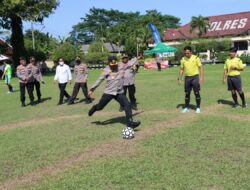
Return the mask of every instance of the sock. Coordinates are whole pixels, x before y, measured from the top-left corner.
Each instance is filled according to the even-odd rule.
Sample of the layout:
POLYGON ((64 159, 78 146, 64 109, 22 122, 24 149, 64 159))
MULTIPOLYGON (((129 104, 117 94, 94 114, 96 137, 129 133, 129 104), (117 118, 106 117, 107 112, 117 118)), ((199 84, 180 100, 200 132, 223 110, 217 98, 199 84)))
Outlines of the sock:
POLYGON ((244 93, 242 92, 243 93, 239 93, 240 97, 242 101, 242 104, 245 105, 246 104, 245 99, 244 93))
POLYGON ((235 104, 238 104, 237 95, 236 93, 232 93, 232 97, 234 101, 235 104))

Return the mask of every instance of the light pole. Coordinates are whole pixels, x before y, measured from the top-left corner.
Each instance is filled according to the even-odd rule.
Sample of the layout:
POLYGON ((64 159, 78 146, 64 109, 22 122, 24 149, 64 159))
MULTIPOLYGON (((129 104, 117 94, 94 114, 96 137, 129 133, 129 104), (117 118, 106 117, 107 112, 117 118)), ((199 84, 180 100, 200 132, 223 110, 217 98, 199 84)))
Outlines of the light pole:
POLYGON ((33 22, 31 22, 31 26, 32 38, 32 47, 34 51, 35 49, 35 43, 34 30, 33 22))

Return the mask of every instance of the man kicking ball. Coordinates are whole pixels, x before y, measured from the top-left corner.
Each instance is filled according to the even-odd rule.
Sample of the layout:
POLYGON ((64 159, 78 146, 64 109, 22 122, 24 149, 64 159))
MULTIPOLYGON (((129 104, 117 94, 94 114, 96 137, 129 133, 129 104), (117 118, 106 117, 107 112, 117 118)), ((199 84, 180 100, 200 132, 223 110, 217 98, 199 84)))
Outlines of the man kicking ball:
POLYGON ((127 98, 124 94, 123 83, 124 72, 122 68, 118 66, 117 58, 114 56, 110 56, 108 59, 108 66, 104 68, 103 72, 99 78, 94 84, 91 88, 89 92, 89 96, 91 96, 96 88, 99 86, 104 79, 106 79, 106 86, 103 94, 98 104, 94 105, 89 111, 88 115, 91 116, 97 111, 99 111, 103 109, 112 99, 115 99, 124 108, 126 116, 127 126, 132 128, 136 128, 140 125, 140 121, 133 121, 131 107, 129 102, 127 98))
POLYGON ((181 63, 178 81, 179 86, 181 83, 183 74, 185 73, 185 107, 182 111, 182 113, 186 113, 189 112, 190 96, 192 89, 193 89, 195 95, 196 101, 196 113, 200 113, 201 112, 200 107, 201 100, 200 93, 200 83, 203 83, 204 80, 202 63, 198 57, 192 54, 192 49, 189 45, 184 48, 184 52, 185 56, 181 59, 181 63))

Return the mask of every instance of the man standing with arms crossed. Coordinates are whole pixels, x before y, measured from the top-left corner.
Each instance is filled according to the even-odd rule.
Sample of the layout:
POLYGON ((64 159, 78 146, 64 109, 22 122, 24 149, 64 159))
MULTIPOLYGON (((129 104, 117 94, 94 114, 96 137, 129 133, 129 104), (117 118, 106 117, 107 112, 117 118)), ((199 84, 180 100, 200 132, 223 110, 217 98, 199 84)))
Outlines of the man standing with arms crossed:
POLYGON ((243 64, 241 59, 237 57, 237 49, 235 48, 230 48, 230 52, 229 54, 230 58, 227 59, 224 66, 224 72, 223 83, 226 83, 227 80, 228 87, 228 91, 231 91, 232 96, 234 103, 233 107, 235 108, 239 107, 238 101, 237 98, 237 91, 242 101, 242 107, 244 108, 248 107, 247 106, 245 99, 244 93, 242 90, 242 84, 240 74, 240 72, 244 70, 243 64))
POLYGON ((199 57, 196 56, 192 54, 192 49, 189 45, 184 48, 184 53, 185 55, 181 60, 180 70, 179 75, 178 82, 179 86, 181 83, 183 74, 185 73, 185 85, 184 83, 185 91, 185 106, 183 110, 182 109, 182 113, 186 113, 189 112, 190 99, 190 95, 192 90, 193 89, 196 100, 196 113, 200 113, 201 112, 200 107, 201 100, 200 93, 200 86, 204 81, 204 76, 202 64, 199 58, 199 57))
POLYGON ((34 84, 34 79, 33 77, 31 65, 27 65, 26 59, 23 57, 21 57, 19 58, 20 64, 17 68, 17 77, 19 78, 20 88, 20 92, 21 106, 24 107, 25 105, 25 87, 27 90, 29 95, 30 101, 30 105, 33 106, 34 104, 34 98, 33 94, 34 84))

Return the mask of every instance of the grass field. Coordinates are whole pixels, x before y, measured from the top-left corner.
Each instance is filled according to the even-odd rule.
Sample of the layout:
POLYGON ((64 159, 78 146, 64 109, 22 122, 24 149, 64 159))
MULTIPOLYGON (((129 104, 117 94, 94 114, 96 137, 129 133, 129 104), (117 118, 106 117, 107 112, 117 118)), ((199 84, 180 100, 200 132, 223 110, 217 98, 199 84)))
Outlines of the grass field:
MULTIPOLYGON (((12 80, 16 93, 6 95, 7 89, 1 80, 0 87, 0 189, 59 189, 124 189, 205 190, 239 189, 250 190, 250 108, 242 109, 243 108, 233 109, 230 105, 230 94, 222 83, 223 65, 205 65, 205 83, 201 90, 202 101, 201 114, 195 114, 193 109, 188 115, 180 113, 184 98, 183 86, 177 86, 178 68, 172 68, 161 72, 140 70, 136 79, 138 107, 139 111, 134 113, 134 118, 140 120, 143 124, 137 129, 134 140, 122 140, 121 132, 125 125, 124 113, 118 112, 119 106, 114 100, 103 111, 95 113, 92 117, 88 117, 87 113, 91 106, 80 102, 71 106, 65 105, 57 106, 59 91, 57 85, 53 85, 53 76, 45 76, 46 85, 42 85, 42 93, 44 101, 34 107, 28 106, 22 109, 20 105, 17 79, 12 80), (223 103, 218 105, 218 100, 223 103)), ((242 75, 244 89, 247 100, 250 104, 250 68, 246 68, 242 75)), ((90 71, 89 86, 97 79, 101 71, 90 71)), ((103 90, 103 84, 94 93, 95 103, 99 100, 103 90)), ((73 85, 67 85, 68 92, 72 92, 73 85)), ((190 102, 195 105, 193 93, 190 102)), ((84 99, 81 91, 77 98, 84 99)))

